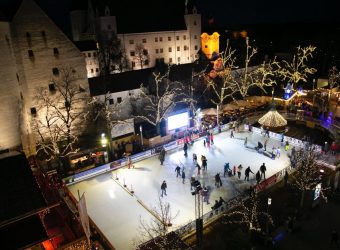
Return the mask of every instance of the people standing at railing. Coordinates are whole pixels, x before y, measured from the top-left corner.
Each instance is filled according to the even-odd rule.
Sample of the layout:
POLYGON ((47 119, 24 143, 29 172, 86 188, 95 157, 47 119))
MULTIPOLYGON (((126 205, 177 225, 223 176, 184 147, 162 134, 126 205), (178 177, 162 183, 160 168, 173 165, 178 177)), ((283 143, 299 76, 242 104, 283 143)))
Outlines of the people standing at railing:
POLYGON ((203 185, 202 191, 201 193, 203 198, 203 202, 206 202, 207 205, 210 204, 209 201, 209 191, 207 187, 203 185))
POLYGON ((241 177, 241 173, 243 168, 241 164, 240 164, 237 169, 237 173, 239 180, 241 177))
POLYGON ((288 151, 289 149, 289 144, 288 139, 285 144, 285 151, 288 151))
POLYGON ((256 175, 255 175, 257 183, 258 184, 259 184, 261 180, 261 176, 260 171, 257 171, 256 175))
POLYGON ((205 170, 206 172, 207 168, 207 159, 203 154, 201 157, 202 166, 203 170, 205 170))
POLYGON ((220 173, 217 173, 215 176, 215 186, 218 188, 222 186, 222 181, 220 175, 220 173))
POLYGON ((181 176, 182 178, 182 182, 184 185, 185 181, 185 174, 184 169, 183 167, 181 176))
POLYGON ((266 179, 265 175, 266 169, 265 163, 263 163, 260 167, 261 174, 260 177, 262 178, 263 176, 263 179, 266 179))
POLYGON ((249 181, 249 177, 250 173, 255 174, 251 171, 250 166, 248 166, 245 171, 245 176, 244 180, 245 180, 249 181))
POLYGON ((193 162, 196 163, 197 163, 197 154, 193 153, 193 162))

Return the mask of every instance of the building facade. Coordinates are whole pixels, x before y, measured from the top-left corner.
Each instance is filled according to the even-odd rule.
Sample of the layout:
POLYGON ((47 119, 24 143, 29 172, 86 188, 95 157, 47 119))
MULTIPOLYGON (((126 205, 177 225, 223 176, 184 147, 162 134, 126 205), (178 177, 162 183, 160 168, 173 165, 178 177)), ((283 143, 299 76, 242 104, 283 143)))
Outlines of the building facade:
MULTIPOLYGON (((128 64, 127 70, 133 70, 154 67, 157 62, 163 62, 167 64, 181 64, 190 63, 197 59, 197 53, 200 49, 201 43, 201 15, 197 13, 197 10, 194 6, 190 13, 187 9, 184 15, 184 26, 175 30, 146 32, 125 33, 119 32, 119 19, 111 15, 110 9, 106 6, 103 15, 92 17, 93 13, 91 1, 89 1, 87 11, 83 10, 76 10, 71 12, 71 22, 73 41, 87 40, 96 37, 95 33, 100 34, 112 32, 116 33, 121 42, 123 54, 125 53, 128 64), (89 24, 90 21, 94 22, 94 26, 89 24)), ((88 74, 89 78, 94 74, 88 74)), ((116 71, 113 68, 112 73, 116 71)))
POLYGON ((0 86, 2 102, 0 121, 0 128, 2 135, 0 141, 0 149, 4 150, 12 148, 16 146, 22 145, 27 155, 35 153, 35 143, 31 128, 31 123, 32 117, 38 115, 34 99, 37 88, 42 87, 49 89, 54 79, 58 79, 60 71, 63 67, 71 67, 79 80, 79 85, 86 87, 87 83, 87 77, 84 56, 74 44, 55 24, 38 5, 34 0, 23 0, 19 8, 12 19, 0 22, 1 34, 5 34, 0 39, 0 49, 5 60, 1 60, 0 75, 2 79, 0 86))

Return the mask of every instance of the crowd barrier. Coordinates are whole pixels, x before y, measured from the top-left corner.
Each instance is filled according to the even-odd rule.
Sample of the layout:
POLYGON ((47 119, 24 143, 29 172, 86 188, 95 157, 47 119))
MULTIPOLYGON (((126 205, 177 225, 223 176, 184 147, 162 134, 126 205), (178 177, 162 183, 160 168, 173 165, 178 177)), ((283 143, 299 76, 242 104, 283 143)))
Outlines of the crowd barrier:
MULTIPOLYGON (((128 163, 127 158, 123 158, 107 164, 72 175, 63 179, 64 183, 68 185, 87 179, 118 168, 126 166, 128 163)), ((157 154, 161 151, 162 147, 167 151, 177 148, 183 145, 184 142, 190 140, 186 137, 185 137, 168 143, 164 145, 158 146, 153 148, 130 156, 131 162, 136 162, 150 157, 157 154)), ((305 145, 304 141, 294 138, 286 136, 282 138, 282 134, 275 133, 273 132, 269 132, 269 136, 283 143, 285 143, 287 140, 290 145, 296 146, 301 148, 305 145)), ((231 128, 234 123, 233 121, 215 128, 210 129, 212 133, 215 134, 226 131, 231 128)), ((203 132, 198 134, 193 134, 190 139, 194 141, 198 139, 203 136, 203 132)), ((259 134, 264 134, 261 128, 252 127, 252 131, 259 134)), ((322 153, 322 146, 313 144, 317 152, 322 153)), ((251 114, 247 114, 248 117, 259 115, 265 112, 255 112, 251 114)), ((283 113, 284 116, 292 118, 294 115, 290 113, 283 113)), ((313 118, 308 118, 307 116, 306 120, 311 120, 319 122, 321 121, 313 118)), ((246 124, 245 126, 245 130, 249 130, 246 124)))

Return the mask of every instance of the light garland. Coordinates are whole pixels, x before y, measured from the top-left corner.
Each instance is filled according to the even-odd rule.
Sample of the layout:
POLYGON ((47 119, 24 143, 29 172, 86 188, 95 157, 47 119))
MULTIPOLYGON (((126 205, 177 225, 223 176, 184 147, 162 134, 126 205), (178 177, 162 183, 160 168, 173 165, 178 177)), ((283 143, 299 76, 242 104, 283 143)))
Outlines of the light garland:
POLYGON ((280 115, 276 110, 270 110, 270 111, 265 114, 265 115, 258 120, 259 123, 264 126, 273 128, 286 126, 287 124, 287 120, 280 115))

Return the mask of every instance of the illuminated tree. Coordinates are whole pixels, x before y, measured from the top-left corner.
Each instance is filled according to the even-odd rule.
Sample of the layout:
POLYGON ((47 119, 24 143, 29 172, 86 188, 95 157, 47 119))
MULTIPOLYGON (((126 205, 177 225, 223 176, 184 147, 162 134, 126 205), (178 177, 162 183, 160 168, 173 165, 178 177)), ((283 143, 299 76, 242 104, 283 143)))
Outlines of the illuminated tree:
POLYGON ((246 38, 246 56, 242 67, 235 65, 236 59, 235 50, 232 50, 228 41, 225 51, 221 55, 220 63, 214 64, 214 70, 209 73, 205 78, 215 94, 216 99, 211 100, 214 104, 219 105, 223 104, 228 97, 235 98, 235 94, 240 94, 243 99, 248 95, 250 88, 256 87, 261 89, 266 93, 266 88, 275 85, 274 77, 280 65, 275 60, 267 62, 264 62, 260 65, 250 67, 253 57, 257 54, 257 49, 251 46, 249 42, 249 38, 246 38))
POLYGON ((340 81, 340 73, 336 66, 334 66, 329 70, 328 79, 329 87, 328 102, 330 98, 330 96, 331 90, 339 85, 340 81))
POLYGON ((140 44, 136 44, 135 49, 135 54, 134 58, 137 62, 141 69, 143 69, 144 65, 148 65, 149 63, 149 57, 148 52, 144 47, 143 45, 139 43, 140 44))
MULTIPOLYGON (((320 165, 319 167, 316 161, 317 154, 315 147, 307 145, 303 148, 298 150, 291 156, 294 163, 294 168, 297 170, 293 176, 295 179, 293 184, 297 189, 301 191, 301 195, 300 206, 302 208, 304 203, 305 195, 306 191, 314 190, 317 184, 321 183, 320 174, 320 165)), ((321 194, 323 197, 323 193, 321 190, 321 194)))
POLYGON ((289 61, 283 60, 281 69, 278 72, 278 74, 282 79, 287 81, 291 83, 293 88, 301 81, 306 82, 309 75, 312 75, 318 71, 314 68, 310 67, 306 64, 313 56, 314 50, 315 52, 316 47, 312 46, 302 47, 298 46, 297 49, 296 53, 293 57, 292 61, 289 61))
POLYGON ((48 89, 45 87, 36 88, 34 100, 36 104, 37 112, 37 116, 32 118, 32 129, 36 136, 37 152, 41 154, 48 160, 63 158, 70 154, 79 151, 75 146, 79 136, 83 131, 83 123, 88 113, 88 106, 89 96, 82 84, 84 84, 73 69, 65 67, 59 70, 59 76, 54 78, 48 89))
POLYGON ((271 215, 264 211, 259 208, 259 200, 256 192, 252 192, 249 199, 236 198, 232 204, 233 210, 225 215, 226 220, 225 223, 228 224, 240 224, 245 225, 249 232, 254 231, 261 232, 265 231, 265 223, 262 222, 267 222, 271 225, 273 225, 273 221, 271 215))
POLYGON ((140 217, 140 221, 139 225, 138 234, 139 238, 134 240, 136 246, 140 245, 144 243, 146 250, 150 245, 151 249, 170 249, 168 250, 176 249, 179 244, 179 238, 175 237, 169 237, 169 226, 172 226, 173 220, 179 215, 179 211, 174 215, 172 215, 170 204, 167 202, 165 202, 159 197, 157 205, 151 211, 153 218, 148 222, 140 217))
POLYGON ((186 103, 190 105, 191 99, 187 93, 181 82, 175 81, 170 81, 169 76, 171 66, 169 66, 164 74, 160 73, 162 72, 153 73, 154 82, 149 84, 149 89, 145 88, 142 83, 139 94, 130 98, 133 109, 133 117, 142 119, 158 128, 161 122, 166 119, 169 114, 173 111, 176 105, 182 103, 186 103))

